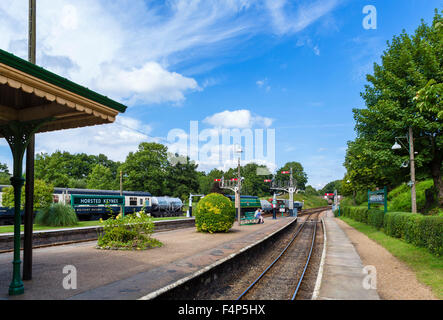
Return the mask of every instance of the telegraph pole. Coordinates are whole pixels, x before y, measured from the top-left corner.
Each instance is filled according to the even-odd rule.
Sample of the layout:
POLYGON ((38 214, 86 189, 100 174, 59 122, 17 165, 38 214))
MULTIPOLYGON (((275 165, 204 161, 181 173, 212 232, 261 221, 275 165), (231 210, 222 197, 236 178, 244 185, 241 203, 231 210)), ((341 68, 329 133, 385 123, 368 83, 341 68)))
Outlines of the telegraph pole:
MULTIPOLYGON (((32 280, 32 240, 33 232, 34 200, 34 169, 35 147, 35 136, 34 134, 30 137, 30 141, 26 151, 26 174, 25 197, 24 235, 23 280, 32 280)), ((35 64, 36 62, 36 0, 29 0, 29 33, 28 56, 29 62, 35 64)))
POLYGON ((412 206, 411 204, 412 213, 417 213, 416 195, 416 191, 415 170, 415 160, 414 151, 413 136, 413 132, 412 127, 409 127, 409 134, 410 164, 411 184, 412 184, 411 189, 411 198, 412 206))

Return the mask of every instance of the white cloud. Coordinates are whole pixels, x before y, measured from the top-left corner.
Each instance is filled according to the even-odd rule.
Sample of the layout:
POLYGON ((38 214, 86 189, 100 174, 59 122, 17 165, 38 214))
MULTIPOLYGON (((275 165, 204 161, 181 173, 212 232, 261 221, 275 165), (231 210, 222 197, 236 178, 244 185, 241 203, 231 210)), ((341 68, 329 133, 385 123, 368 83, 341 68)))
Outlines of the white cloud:
MULTIPOLYGON (((74 81, 94 89, 104 89, 106 94, 119 99, 144 103, 171 102, 175 103, 184 100, 188 92, 200 89, 196 80, 173 69, 178 63, 201 65, 199 58, 205 58, 212 67, 223 61, 223 54, 235 49, 238 42, 243 42, 258 34, 274 32, 280 35, 294 33, 300 31, 335 8, 338 2, 333 0, 310 2, 306 0, 294 5, 282 0, 241 1, 227 0, 204 1, 172 0, 161 4, 139 0, 116 0, 111 2, 95 0, 39 0, 37 14, 38 23, 37 40, 37 63, 74 81), (115 80, 122 83, 122 88, 115 84, 115 80)), ((2 0, 0 4, 0 47, 25 58, 27 54, 27 25, 28 1, 2 0)))
POLYGON ((136 119, 128 117, 119 116, 115 123, 111 124, 81 128, 65 130, 56 132, 43 133, 36 135, 36 153, 52 153, 58 150, 73 153, 84 153, 97 155, 101 153, 106 155, 111 159, 115 161, 124 161, 129 152, 133 152, 137 150, 139 143, 147 141, 155 141, 156 139, 150 138, 151 127, 136 119))
POLYGON ((179 102, 185 99, 184 92, 191 90, 201 90, 194 79, 185 77, 175 72, 170 72, 166 70, 159 64, 155 62, 148 62, 139 69, 135 68, 129 71, 122 70, 113 66, 104 69, 100 76, 97 79, 96 84, 99 90, 110 95, 114 98, 125 102, 131 105, 138 103, 136 102, 155 103, 166 101, 179 102))
POLYGON ((269 10, 269 13, 272 19, 273 25, 276 33, 283 35, 283 34, 294 33, 298 32, 302 30, 337 7, 339 0, 321 0, 305 2, 301 1, 294 2, 286 0, 266 0, 266 5, 269 10))
POLYGON ((266 127, 266 128, 271 126, 273 122, 273 119, 252 114, 251 111, 244 109, 240 110, 230 111, 227 110, 213 115, 206 118, 202 121, 215 127, 232 128, 240 128, 238 129, 246 128, 250 128, 254 126, 266 127))

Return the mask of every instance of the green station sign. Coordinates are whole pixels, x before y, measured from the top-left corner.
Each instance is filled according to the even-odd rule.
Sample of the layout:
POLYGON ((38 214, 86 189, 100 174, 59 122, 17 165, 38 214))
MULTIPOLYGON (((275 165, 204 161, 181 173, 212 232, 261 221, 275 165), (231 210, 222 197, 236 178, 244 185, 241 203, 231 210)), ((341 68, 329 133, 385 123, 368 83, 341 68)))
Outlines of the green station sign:
POLYGON ((387 210, 387 187, 383 187, 385 188, 383 190, 369 191, 368 192, 368 209, 372 208, 371 207, 371 204, 382 204, 384 207, 384 211, 386 214, 387 210))
POLYGON ((86 206, 109 205, 122 206, 122 211, 124 214, 125 200, 125 196, 110 196, 90 195, 71 195, 71 207, 86 205, 86 206))

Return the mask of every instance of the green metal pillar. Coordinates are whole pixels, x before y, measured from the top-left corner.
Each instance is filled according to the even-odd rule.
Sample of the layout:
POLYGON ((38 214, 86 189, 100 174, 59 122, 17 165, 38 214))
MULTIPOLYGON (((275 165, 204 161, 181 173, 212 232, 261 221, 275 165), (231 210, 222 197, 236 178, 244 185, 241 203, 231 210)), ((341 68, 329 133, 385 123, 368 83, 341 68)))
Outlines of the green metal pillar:
POLYGON ((11 149, 13 157, 13 176, 11 179, 11 183, 14 189, 14 244, 13 267, 13 278, 9 287, 9 295, 19 295, 24 293, 24 286, 21 277, 21 263, 20 256, 21 236, 20 232, 21 220, 21 200, 22 186, 24 185, 23 170, 23 159, 25 151, 29 142, 30 138, 46 120, 41 120, 39 121, 24 122, 12 121, 7 124, 9 125, 0 126, 0 131, 7 141, 11 149))

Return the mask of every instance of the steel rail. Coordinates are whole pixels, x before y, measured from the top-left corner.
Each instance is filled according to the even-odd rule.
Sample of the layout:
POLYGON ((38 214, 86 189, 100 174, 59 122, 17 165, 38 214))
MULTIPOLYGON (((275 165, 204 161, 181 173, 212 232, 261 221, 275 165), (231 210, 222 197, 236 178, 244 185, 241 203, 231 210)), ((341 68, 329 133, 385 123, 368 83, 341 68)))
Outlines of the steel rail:
POLYGON ((239 300, 248 293, 251 288, 255 286, 258 282, 274 265, 287 250, 294 241, 305 226, 309 219, 311 215, 316 213, 318 212, 312 212, 306 219, 303 223, 301 227, 297 230, 294 236, 289 243, 282 251, 276 259, 261 273, 245 291, 239 296, 238 296, 236 300, 239 300))
POLYGON ((318 218, 316 222, 315 220, 314 230, 311 245, 310 251, 305 264, 303 272, 298 282, 297 286, 291 299, 291 300, 295 300, 296 297, 300 288, 301 284, 303 280, 310 261, 314 246, 316 237, 316 233, 318 220, 318 218))

